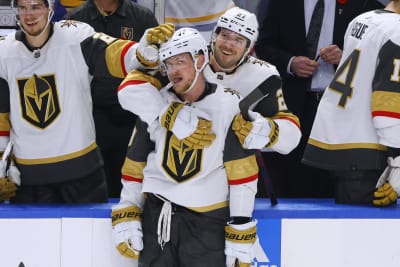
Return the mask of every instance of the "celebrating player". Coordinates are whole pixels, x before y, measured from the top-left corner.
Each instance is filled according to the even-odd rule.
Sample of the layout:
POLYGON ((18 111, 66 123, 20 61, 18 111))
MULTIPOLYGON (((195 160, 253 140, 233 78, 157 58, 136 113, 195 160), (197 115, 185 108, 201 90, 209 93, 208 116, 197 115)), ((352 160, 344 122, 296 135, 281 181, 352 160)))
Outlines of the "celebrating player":
MULTIPOLYGON (((165 117, 175 118, 179 110, 184 109, 200 118, 197 135, 202 137, 203 131, 207 134, 212 120, 212 131, 216 135, 206 135, 197 142, 184 138, 180 140, 171 130, 173 125, 161 127, 158 122, 149 124, 138 121, 128 152, 123 171, 123 187, 119 204, 115 205, 112 212, 113 236, 116 245, 121 254, 134 258, 139 256, 139 266, 204 266, 215 267, 240 265, 249 266, 254 256, 254 247, 257 241, 256 232, 256 221, 252 219, 258 174, 257 162, 251 150, 243 149, 232 129, 231 125, 235 116, 239 111, 240 96, 233 90, 205 80, 203 70, 208 63, 207 43, 197 30, 189 28, 182 28, 176 32, 169 41, 161 45, 159 53, 161 63, 171 83, 161 90, 161 98, 169 104, 166 114, 160 121, 173 124, 175 122, 165 117)), ((132 71, 121 85, 122 90, 147 90, 149 83, 161 87, 153 76, 137 71, 132 71)))

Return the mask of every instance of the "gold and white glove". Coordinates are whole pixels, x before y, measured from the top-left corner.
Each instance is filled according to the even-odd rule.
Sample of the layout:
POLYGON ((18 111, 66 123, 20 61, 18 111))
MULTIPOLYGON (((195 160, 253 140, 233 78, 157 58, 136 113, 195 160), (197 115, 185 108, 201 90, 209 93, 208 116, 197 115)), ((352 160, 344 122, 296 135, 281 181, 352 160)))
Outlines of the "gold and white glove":
POLYGON ((141 209, 133 205, 128 207, 120 209, 113 210, 111 215, 112 219, 112 238, 116 247, 120 254, 126 257, 136 259, 139 257, 140 253, 143 249, 143 242, 142 238, 143 236, 141 222, 141 209))
POLYGON ((211 121, 201 119, 200 118, 196 129, 193 134, 188 137, 184 138, 182 141, 188 148, 197 149, 202 149, 205 147, 209 146, 216 137, 216 135, 215 134, 211 132, 212 125, 211 121))
POLYGON ((144 34, 140 40, 136 52, 136 56, 138 60, 144 67, 149 68, 154 68, 158 66, 158 49, 160 45, 168 41, 169 38, 171 38, 175 31, 175 26, 170 23, 166 23, 146 30, 144 34))
POLYGON ((376 206, 387 206, 396 203, 397 199, 400 194, 400 155, 395 158, 391 157, 388 158, 388 165, 383 172, 380 177, 378 181, 376 186, 377 190, 374 193, 374 197, 373 204, 376 206))
POLYGON ((14 197, 18 186, 21 184, 20 173, 10 156, 12 148, 12 144, 10 141, 5 150, 0 161, 0 203, 13 197, 14 197))
POLYGON ((248 149, 260 149, 271 146, 277 142, 279 133, 279 128, 277 124, 272 120, 268 118, 265 118, 256 112, 249 111, 250 121, 245 120, 241 114, 236 115, 233 122, 232 127, 241 144, 243 148, 248 149))
POLYGON ((212 124, 210 120, 202 119, 206 114, 201 114, 197 109, 179 102, 173 102, 162 111, 162 115, 159 117, 161 126, 174 133, 175 136, 190 148, 197 149, 201 149, 211 144, 216 137, 214 133, 211 132, 212 128, 212 124))
POLYGON ((255 256, 255 250, 258 240, 256 232, 257 228, 256 227, 257 221, 253 219, 253 221, 243 224, 236 225, 232 224, 228 224, 225 228, 225 247, 226 263, 226 267, 250 267, 255 256))

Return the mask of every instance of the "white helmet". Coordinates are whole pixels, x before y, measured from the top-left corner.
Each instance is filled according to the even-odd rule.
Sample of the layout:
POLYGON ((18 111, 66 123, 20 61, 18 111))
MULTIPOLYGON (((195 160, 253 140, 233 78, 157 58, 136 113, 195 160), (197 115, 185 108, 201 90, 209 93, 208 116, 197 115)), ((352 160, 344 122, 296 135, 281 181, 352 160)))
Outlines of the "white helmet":
MULTIPOLYGON (((183 92, 183 94, 189 93, 194 87, 198 79, 200 73, 209 62, 209 57, 208 53, 207 42, 197 29, 190 28, 181 28, 175 32, 171 38, 165 43, 160 45, 159 54, 159 58, 162 67, 167 73, 168 71, 165 65, 165 60, 176 55, 184 53, 190 53, 194 62, 195 77, 188 89, 183 92), (202 52, 204 56, 204 62, 200 68, 197 67, 199 56, 202 52)), ((170 84, 172 85, 172 81, 170 84)))
POLYGON ((216 26, 214 29, 214 34, 217 35, 221 28, 225 28, 241 35, 248 39, 250 41, 249 48, 252 48, 257 40, 258 36, 258 23, 256 15, 244 9, 237 7, 233 7, 228 10, 221 16, 217 22, 216 26))
POLYGON ((184 53, 190 53, 194 61, 198 58, 198 56, 201 50, 205 57, 205 64, 207 64, 209 60, 208 54, 207 43, 198 30, 191 28, 181 28, 175 32, 171 38, 166 43, 162 44, 159 50, 159 56, 160 62, 164 62, 167 59, 173 56, 184 53))
MULTIPOLYGON (((52 9, 54 9, 54 2, 56 1, 52 0, 44 0, 45 4, 47 1, 47 6, 52 9)), ((18 0, 12 0, 11 3, 12 7, 15 8, 16 8, 18 4, 18 0)))
MULTIPOLYGON (((49 21, 51 20, 54 14, 54 0, 43 0, 49 9, 50 10, 49 15, 49 21)), ((12 0, 11 3, 12 8, 17 8, 18 6, 18 0, 12 0)), ((19 20, 18 13, 17 15, 16 13, 16 17, 17 23, 19 20)))

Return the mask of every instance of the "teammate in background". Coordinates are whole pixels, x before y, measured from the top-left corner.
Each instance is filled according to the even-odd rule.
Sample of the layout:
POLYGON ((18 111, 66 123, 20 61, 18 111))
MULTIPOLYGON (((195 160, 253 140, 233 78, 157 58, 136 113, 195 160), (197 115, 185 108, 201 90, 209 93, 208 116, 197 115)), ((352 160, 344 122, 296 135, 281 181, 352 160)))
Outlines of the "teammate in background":
MULTIPOLYGON (((138 120, 124 167, 123 187, 119 204, 113 206, 112 219, 114 241, 120 253, 129 257, 139 257, 139 266, 207 266, 211 267, 232 266, 237 260, 240 266, 250 265, 253 258, 253 248, 257 240, 256 233, 256 221, 252 219, 257 181, 258 167, 252 151, 243 149, 232 130, 231 124, 239 109, 240 96, 233 90, 217 84, 206 82, 202 72, 208 61, 207 43, 197 30, 190 28, 183 28, 175 32, 171 39, 160 47, 160 61, 171 83, 162 89, 160 95, 171 105, 168 112, 171 116, 175 116, 179 108, 184 105, 196 111, 201 117, 211 121, 215 140, 210 140, 204 148, 189 148, 172 133, 157 123, 149 125, 138 120)), ((154 77, 138 71, 132 71, 122 83, 122 90, 147 90, 147 83, 158 84, 154 77)), ((204 121, 204 128, 209 127, 209 122, 204 121)))
MULTIPOLYGON (((123 80, 119 78, 111 78, 108 75, 104 76, 94 76, 91 85, 93 105, 93 114, 96 132, 96 142, 99 147, 103 157, 108 187, 109 197, 119 197, 122 186, 120 181, 121 175, 121 169, 124 161, 129 140, 132 133, 136 118, 135 115, 121 108, 117 96, 117 90, 119 85, 123 80)), ((96 32, 101 32, 116 38, 139 41, 147 28, 156 27, 158 23, 154 15, 150 10, 135 3, 130 0, 87 0, 84 4, 68 13, 64 19, 72 19, 84 22, 92 26, 96 32)))
MULTIPOLYGON (((258 23, 255 15, 241 8, 235 7, 230 9, 220 17, 213 32, 210 55, 210 64, 205 66, 204 73, 208 82, 221 84, 226 87, 237 89, 244 98, 256 89, 268 90, 269 94, 254 107, 254 112, 250 112, 251 121, 247 121, 241 116, 237 116, 234 125, 235 132, 245 148, 254 149, 264 148, 284 154, 288 153, 296 147, 301 137, 300 124, 297 117, 288 110, 283 95, 279 74, 274 66, 251 56, 251 52, 258 36, 258 23)), ((119 101, 123 107, 139 115, 149 125, 158 118, 163 118, 162 114, 166 110, 162 100, 156 100, 161 97, 155 87, 148 83, 147 89, 119 90, 119 101), (148 105, 152 101, 154 105, 148 105)), ((197 123, 195 114, 189 114, 187 110, 183 109, 177 115, 177 120, 187 122, 186 135, 194 131, 194 127, 197 123)), ((183 133, 181 137, 186 137, 183 133)))
POLYGON ((278 72, 274 66, 264 61, 255 58, 251 56, 252 51, 258 36, 258 23, 255 15, 241 8, 235 7, 230 9, 220 17, 214 30, 211 44, 210 63, 204 70, 207 81, 221 84, 226 87, 237 89, 244 98, 257 89, 266 90, 269 94, 258 102, 254 109, 252 121, 245 121, 242 116, 235 119, 242 128, 234 129, 244 147, 250 149, 257 149, 266 148, 284 154, 288 153, 298 145, 301 135, 299 122, 296 116, 288 110, 284 99, 280 77, 278 72), (251 129, 250 132, 244 129, 251 129))
POLYGON ((15 193, 15 187, 9 186, 9 182, 19 183, 17 178, 6 176, 12 172, 6 169, 14 163, 20 174, 21 184, 11 202, 22 203, 47 202, 105 202, 108 198, 102 159, 95 141, 95 132, 92 114, 92 104, 90 90, 92 75, 112 75, 116 77, 124 77, 128 71, 140 65, 135 55, 138 45, 132 41, 117 39, 101 33, 97 33, 87 24, 74 21, 51 22, 54 7, 52 0, 18 0, 12 3, 17 7, 18 20, 21 30, 0 40, 0 153, 4 153, 10 140, 14 145, 11 158, 14 162, 0 165, 0 201, 10 197, 15 193))
POLYGON ((324 94, 321 100, 304 155, 303 162, 319 168, 330 170, 335 182, 335 199, 337 203, 372 203, 377 206, 386 206, 396 202, 400 192, 400 49, 400 0, 391 0, 384 10, 371 11, 358 16, 349 25, 345 34, 343 56, 335 75, 324 94))

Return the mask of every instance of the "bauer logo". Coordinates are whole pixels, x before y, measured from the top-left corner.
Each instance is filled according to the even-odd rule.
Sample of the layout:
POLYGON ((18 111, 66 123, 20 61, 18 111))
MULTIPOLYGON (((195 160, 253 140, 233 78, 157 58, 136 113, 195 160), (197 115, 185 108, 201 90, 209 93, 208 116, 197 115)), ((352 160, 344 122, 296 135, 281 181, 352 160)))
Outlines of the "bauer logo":
POLYGON ((256 256, 253 262, 252 267, 280 267, 281 247, 281 219, 266 219, 268 220, 259 219, 257 226, 257 231, 259 239, 259 245, 256 249, 256 256))

